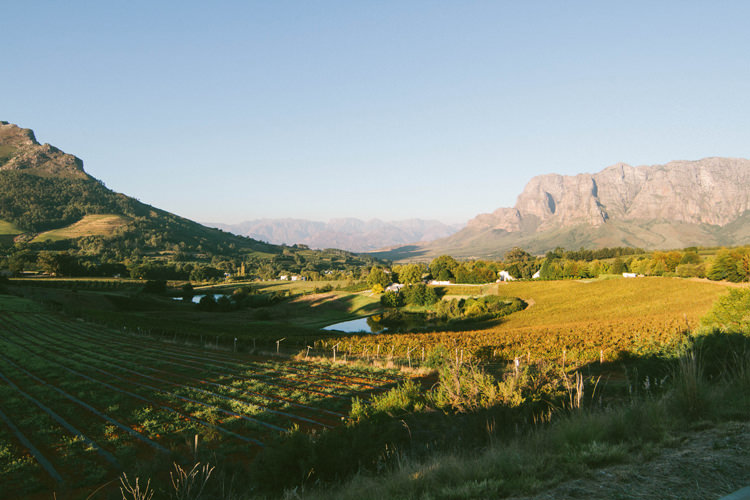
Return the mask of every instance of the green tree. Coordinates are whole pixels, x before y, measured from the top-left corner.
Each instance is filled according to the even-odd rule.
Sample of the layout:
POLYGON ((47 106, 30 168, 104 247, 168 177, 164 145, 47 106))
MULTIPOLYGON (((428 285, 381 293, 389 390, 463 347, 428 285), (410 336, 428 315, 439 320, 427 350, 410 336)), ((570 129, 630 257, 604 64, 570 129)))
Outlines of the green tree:
POLYGON ((390 284, 390 278, 383 269, 377 266, 372 266, 371 270, 366 279, 367 283, 371 287, 378 284, 384 288, 390 284))
POLYGON ((423 266, 419 264, 407 264, 400 267, 399 274, 399 282, 405 284, 411 284, 418 283, 422 281, 422 277, 424 270, 423 266))
POLYGON ((701 321, 704 326, 711 328, 717 328, 725 332, 741 333, 750 334, 750 289, 731 289, 728 294, 718 299, 711 310, 701 321))
POLYGON ((402 294, 397 292, 387 291, 380 297, 381 304, 385 307, 400 307, 404 305, 404 298, 402 294))
POLYGON ((507 263, 521 262, 533 259, 532 255, 526 251, 518 247, 513 247, 512 249, 505 253, 503 260, 507 263))
POLYGON ((456 270, 459 266, 458 262, 452 257, 448 255, 443 255, 436 258, 430 263, 429 268, 431 275, 435 278, 441 281, 446 281, 455 279, 456 274, 456 270))
POLYGON ((625 264, 622 259, 618 256, 614 260, 611 265, 611 273, 614 274, 621 274, 626 271, 627 271, 625 264))

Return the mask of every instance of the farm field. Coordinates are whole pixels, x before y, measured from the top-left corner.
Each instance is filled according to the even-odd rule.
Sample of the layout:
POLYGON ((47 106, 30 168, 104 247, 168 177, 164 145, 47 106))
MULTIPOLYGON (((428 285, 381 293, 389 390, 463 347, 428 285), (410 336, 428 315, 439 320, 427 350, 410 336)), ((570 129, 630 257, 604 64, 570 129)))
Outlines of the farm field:
POLYGON ((3 498, 26 498, 36 493, 56 491, 57 498, 76 498, 117 477, 121 471, 149 463, 186 460, 196 452, 191 448, 197 435, 200 449, 224 460, 245 461, 280 434, 292 428, 328 428, 337 425, 348 412, 353 395, 365 396, 400 382, 399 372, 346 365, 272 358, 167 343, 57 316, 24 299, 0 295, 0 468, 3 498))
POLYGON ((77 222, 65 227, 40 233, 31 242, 54 241, 76 238, 84 236, 105 236, 112 235, 115 230, 127 224, 131 220, 126 217, 120 215, 104 214, 98 214, 94 215, 87 215, 77 222))
POLYGON ((401 357, 420 355, 423 348, 428 355, 438 350, 453 355, 461 351, 466 358, 483 360, 552 359, 581 364, 601 360, 614 360, 625 353, 642 356, 666 353, 685 342, 691 331, 699 326, 699 319, 706 313, 717 298, 728 291, 725 285, 718 283, 654 277, 650 278, 575 281, 519 282, 495 285, 485 291, 496 291, 501 296, 522 298, 530 305, 527 309, 513 314, 496 324, 476 324, 463 331, 441 331, 400 334, 356 335, 321 342, 324 346, 338 341, 340 349, 346 349, 354 354, 375 349, 401 357))

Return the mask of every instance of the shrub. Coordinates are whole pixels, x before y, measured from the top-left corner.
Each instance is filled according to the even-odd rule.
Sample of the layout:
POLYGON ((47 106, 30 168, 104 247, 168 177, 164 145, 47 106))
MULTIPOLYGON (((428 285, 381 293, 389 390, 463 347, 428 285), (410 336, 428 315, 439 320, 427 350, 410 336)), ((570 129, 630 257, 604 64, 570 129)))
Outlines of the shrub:
POLYGON ((729 294, 718 299, 711 310, 701 321, 702 325, 709 328, 717 328, 724 332, 732 332, 750 334, 750 289, 731 289, 729 294))
POLYGON ((392 308, 399 307, 403 306, 405 303, 403 295, 399 293, 390 291, 386 291, 380 298, 381 305, 392 308))

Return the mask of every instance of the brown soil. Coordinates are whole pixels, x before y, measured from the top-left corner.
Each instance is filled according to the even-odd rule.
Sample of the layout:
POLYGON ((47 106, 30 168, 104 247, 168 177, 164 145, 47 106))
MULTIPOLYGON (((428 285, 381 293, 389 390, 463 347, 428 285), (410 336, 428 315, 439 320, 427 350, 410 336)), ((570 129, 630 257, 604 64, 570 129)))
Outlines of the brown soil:
POLYGON ((649 461, 613 466, 592 471, 587 477, 563 483, 552 489, 536 495, 527 497, 514 497, 514 500, 607 499, 678 499, 683 500, 716 499, 750 485, 750 423, 729 422, 706 430, 681 435, 673 447, 665 449, 649 461))

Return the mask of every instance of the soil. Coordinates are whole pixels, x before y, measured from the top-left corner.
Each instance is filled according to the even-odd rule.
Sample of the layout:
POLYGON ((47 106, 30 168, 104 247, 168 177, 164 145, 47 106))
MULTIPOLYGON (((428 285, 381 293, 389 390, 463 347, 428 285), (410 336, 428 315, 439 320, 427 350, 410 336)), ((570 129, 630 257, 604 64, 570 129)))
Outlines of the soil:
POLYGON ((665 449, 649 461, 606 467, 592 471, 588 477, 565 482, 547 491, 529 497, 514 497, 513 500, 610 499, 671 499, 690 500, 717 499, 750 485, 750 422, 729 422, 704 430, 688 433, 678 437, 673 447, 665 449))

